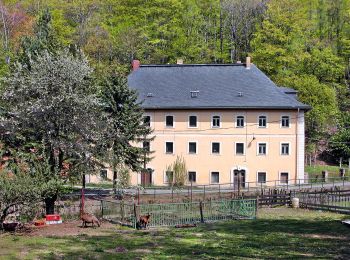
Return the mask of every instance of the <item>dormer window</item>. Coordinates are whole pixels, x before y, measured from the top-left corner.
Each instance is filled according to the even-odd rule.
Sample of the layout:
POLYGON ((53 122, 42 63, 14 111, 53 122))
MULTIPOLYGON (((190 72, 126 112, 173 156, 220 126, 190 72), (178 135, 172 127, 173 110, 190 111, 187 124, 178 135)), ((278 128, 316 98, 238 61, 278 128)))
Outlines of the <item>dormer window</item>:
POLYGON ((197 98, 199 93, 199 91, 190 91, 191 95, 191 98, 197 98))

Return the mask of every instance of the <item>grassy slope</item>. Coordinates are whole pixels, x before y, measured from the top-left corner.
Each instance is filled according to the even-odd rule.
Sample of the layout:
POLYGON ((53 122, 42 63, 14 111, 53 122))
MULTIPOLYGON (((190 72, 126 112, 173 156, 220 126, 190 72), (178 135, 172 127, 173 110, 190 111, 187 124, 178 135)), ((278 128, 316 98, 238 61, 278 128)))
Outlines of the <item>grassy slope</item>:
MULTIPOLYGON (((329 176, 332 177, 339 177, 339 168, 338 166, 320 165, 317 165, 313 166, 305 166, 305 172, 307 172, 312 176, 319 175, 320 177, 323 170, 327 170, 329 172, 329 176)), ((346 169, 346 174, 348 174, 349 173, 347 164, 342 167, 346 169)))
POLYGON ((278 258, 348 258, 350 254, 349 242, 350 238, 350 229, 339 222, 345 216, 336 214, 313 211, 286 209, 278 209, 260 210, 258 220, 248 221, 235 221, 202 225, 192 229, 164 229, 145 231, 136 231, 124 228, 104 231, 103 235, 95 236, 84 235, 65 237, 36 237, 5 235, 0 235, 0 259, 98 259, 221 259, 244 258, 257 258, 261 259, 278 258), (127 250, 127 252, 115 252, 116 246, 127 250))

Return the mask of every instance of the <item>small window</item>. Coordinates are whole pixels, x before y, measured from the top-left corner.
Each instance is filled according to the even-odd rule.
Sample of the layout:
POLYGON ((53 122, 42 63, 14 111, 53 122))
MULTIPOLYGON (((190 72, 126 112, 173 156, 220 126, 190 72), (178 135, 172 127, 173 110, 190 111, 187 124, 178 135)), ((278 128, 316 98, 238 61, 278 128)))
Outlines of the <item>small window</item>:
POLYGON ((149 116, 144 116, 143 120, 144 124, 144 125, 149 126, 150 126, 151 121, 151 117, 149 116))
POLYGON ((197 152, 197 143, 195 142, 189 142, 189 154, 196 154, 197 152))
POLYGON ((166 116, 166 127, 173 127, 174 125, 174 117, 172 116, 168 116, 170 115, 166 116))
POLYGON ((216 142, 212 143, 212 153, 215 154, 219 154, 220 152, 220 143, 216 142))
POLYGON ((284 155, 289 155, 289 143, 282 143, 281 146, 281 154, 284 155))
POLYGON ((280 183, 283 184, 288 184, 288 172, 282 172, 281 175, 280 183))
POLYGON ((197 98, 199 93, 199 91, 190 91, 191 95, 191 98, 197 98))
POLYGON ((261 155, 266 155, 267 150, 267 146, 266 143, 259 143, 258 146, 258 154, 261 155))
POLYGON ((146 152, 150 152, 150 142, 148 141, 143 141, 143 148, 146 152))
POLYGON ((290 124, 290 117, 288 116, 282 116, 281 122, 281 126, 284 127, 289 128, 290 124))
POLYGON ((219 128, 221 123, 220 122, 220 116, 213 116, 212 119, 212 127, 217 128, 219 128))
POLYGON ((107 170, 105 169, 101 169, 100 172, 100 178, 104 180, 108 179, 107 178, 107 170))
POLYGON ((258 121, 259 127, 264 128, 267 126, 267 117, 265 116, 259 116, 259 121, 258 119, 259 123, 258 121))
POLYGON ((219 172, 211 172, 211 183, 219 183, 219 172))
POLYGON ((169 154, 173 154, 174 151, 173 142, 166 142, 166 153, 169 154))
POLYGON ((173 181, 173 171, 166 171, 165 176, 165 183, 172 183, 173 181))
POLYGON ((266 181, 266 172, 258 172, 258 183, 264 183, 265 185, 266 181))
POLYGON ((244 143, 236 143, 236 155, 244 155, 244 143))
POLYGON ((189 171, 188 174, 188 181, 191 182, 196 182, 196 172, 192 171, 189 171))
POLYGON ((240 128, 244 127, 245 121, 245 120, 244 116, 237 116, 236 119, 236 127, 242 127, 240 128))
POLYGON ((197 116, 189 116, 189 127, 197 127, 197 116))

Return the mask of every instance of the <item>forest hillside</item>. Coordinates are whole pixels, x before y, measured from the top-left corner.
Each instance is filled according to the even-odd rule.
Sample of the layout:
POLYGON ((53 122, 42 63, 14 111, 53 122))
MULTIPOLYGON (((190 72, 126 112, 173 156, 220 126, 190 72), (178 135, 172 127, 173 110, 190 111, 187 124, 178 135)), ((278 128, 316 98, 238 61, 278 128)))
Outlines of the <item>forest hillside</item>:
POLYGON ((175 63, 180 57, 186 63, 234 63, 250 55, 255 64, 280 86, 289 87, 298 90, 299 100, 314 107, 307 115, 307 154, 312 158, 320 154, 330 162, 337 162, 342 158, 347 161, 350 156, 350 96, 349 92, 350 76, 350 0, 179 0, 5 0, 0 2, 0 76, 6 75, 15 61, 21 56, 21 51, 29 38, 38 33, 34 31, 40 15, 47 9, 50 13, 50 24, 54 32, 52 36, 59 45, 77 47, 86 54, 94 71, 96 80, 116 71, 125 75, 129 72, 132 59, 138 59, 143 63, 175 63))

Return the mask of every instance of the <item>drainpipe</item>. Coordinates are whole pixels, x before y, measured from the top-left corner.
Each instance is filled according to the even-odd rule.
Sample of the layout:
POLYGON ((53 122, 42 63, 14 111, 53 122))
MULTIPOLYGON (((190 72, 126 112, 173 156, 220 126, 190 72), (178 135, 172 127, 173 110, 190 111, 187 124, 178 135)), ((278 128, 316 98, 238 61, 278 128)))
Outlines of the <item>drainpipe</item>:
POLYGON ((296 168, 295 175, 296 173, 295 180, 295 185, 296 183, 299 175, 298 172, 299 174, 298 156, 299 152, 298 147, 298 131, 299 115, 300 109, 299 107, 297 111, 296 126, 296 144, 295 148, 296 154, 295 152, 296 160, 296 168))

